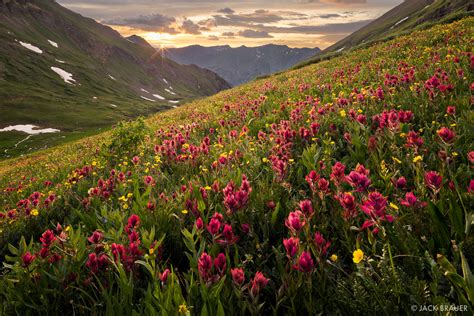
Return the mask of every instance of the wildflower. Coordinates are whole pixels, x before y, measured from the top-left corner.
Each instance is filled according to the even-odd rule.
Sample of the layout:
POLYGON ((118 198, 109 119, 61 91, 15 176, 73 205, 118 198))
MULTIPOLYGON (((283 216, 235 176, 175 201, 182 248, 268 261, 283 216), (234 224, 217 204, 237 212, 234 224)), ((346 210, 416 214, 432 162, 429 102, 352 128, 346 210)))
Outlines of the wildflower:
POLYGON ((310 216, 314 211, 312 206, 312 202, 309 200, 302 200, 304 201, 300 201, 299 205, 300 209, 306 216, 310 216))
POLYGON ((355 211, 356 209, 356 205, 354 196, 350 193, 348 193, 344 192, 334 198, 340 203, 340 204, 344 209, 344 215, 343 215, 345 219, 348 219, 357 215, 355 211))
POLYGON ((252 279, 251 293, 254 297, 258 295, 260 292, 260 291, 264 289, 269 281, 261 272, 256 272, 256 273, 253 280, 252 279))
POLYGON ((211 219, 208 225, 207 224, 207 229, 210 234, 214 236, 215 235, 219 233, 220 228, 221 224, 219 220, 216 218, 211 218, 211 219))
POLYGON ((361 262, 362 261, 364 257, 364 252, 360 249, 358 249, 353 252, 353 262, 357 264, 361 262))
POLYGON ((326 240, 320 232, 316 232, 314 236, 314 240, 318 249, 320 253, 320 254, 325 255, 327 251, 331 244, 331 242, 326 240))
POLYGON ((91 236, 87 238, 89 242, 93 244, 97 244, 103 239, 103 235, 100 231, 96 230, 91 236))
POLYGON ((140 219, 138 215, 134 214, 133 214, 129 217, 128 222, 128 226, 131 228, 138 228, 138 227, 140 224, 140 219))
POLYGON ((312 271, 314 267, 314 262, 312 258, 310 253, 306 251, 303 251, 298 261, 298 266, 296 267, 299 271, 307 273, 312 271))
POLYGON ((235 269, 231 269, 231 274, 233 282, 237 285, 240 286, 244 283, 245 279, 245 275, 243 269, 239 268, 233 268, 235 269))
POLYGON ((214 266, 217 273, 221 276, 225 274, 226 270, 227 260, 225 254, 221 253, 214 259, 214 266))
POLYGON ((163 285, 164 284, 168 281, 167 280, 168 276, 171 272, 168 268, 166 269, 161 273, 160 272, 159 278, 163 285))
POLYGON ((147 186, 153 185, 154 181, 153 177, 148 175, 149 176, 145 176, 144 181, 147 186))
POLYGON ((287 255, 289 258, 293 258, 297 253, 299 248, 299 238, 295 237, 291 237, 291 238, 283 240, 283 244, 286 250, 287 255))
POLYGON ((184 314, 188 314, 189 312, 189 310, 186 304, 184 303, 180 305, 179 304, 178 311, 179 313, 184 314))
POLYGON ((447 109, 447 114, 451 115, 455 115, 456 113, 456 107, 454 106, 448 106, 447 109))
POLYGON ((402 176, 398 179, 397 180, 395 183, 395 187, 398 189, 404 189, 406 187, 407 181, 406 183, 406 178, 402 176))
POLYGON ((30 213, 32 216, 36 216, 35 217, 39 215, 39 213, 38 209, 34 209, 33 210, 32 209, 30 213))
POLYGON ((86 266, 90 269, 93 274, 97 273, 99 268, 99 263, 98 258, 96 253, 91 253, 90 255, 89 253, 88 259, 86 263, 86 266))
POLYGON ((36 258, 36 256, 31 254, 30 252, 26 252, 22 257, 23 265, 24 267, 28 267, 36 258))
POLYGON ((333 254, 330 256, 330 260, 334 262, 337 262, 338 258, 339 257, 335 254, 333 254))
POLYGON ((430 172, 425 173, 425 183, 428 188, 430 188, 435 191, 439 190, 442 184, 442 176, 437 173, 438 172, 432 171, 428 171, 430 172))
POLYGON ((415 163, 419 163, 417 162, 423 161, 423 157, 419 155, 415 157, 414 156, 413 161, 415 163))
POLYGON ((52 230, 48 230, 44 232, 40 238, 40 240, 42 243, 43 248, 49 248, 49 247, 56 239, 55 235, 54 237, 54 233, 52 230))
POLYGON ((203 279, 206 281, 210 279, 213 263, 212 257, 205 252, 204 251, 198 260, 198 270, 201 277, 203 279))
POLYGON ((385 219, 385 211, 387 204, 387 200, 383 195, 378 192, 371 192, 368 197, 360 207, 361 208, 363 212, 372 217, 377 217, 383 219, 385 219))
POLYGON ((285 222, 285 225, 294 233, 299 232, 306 223, 303 213, 300 211, 294 211, 296 212, 291 212, 285 222))
POLYGON ((222 235, 224 238, 217 241, 218 243, 222 244, 231 245, 235 243, 238 239, 239 238, 234 235, 231 225, 225 224, 222 233, 222 235))
POLYGON ((437 131, 438 136, 446 143, 451 143, 453 142, 456 135, 455 134, 453 131, 446 127, 443 127, 437 131))
POLYGON ((371 184, 371 180, 364 174, 360 173, 356 171, 351 171, 347 177, 346 176, 346 181, 354 188, 359 192, 365 191, 369 186, 371 184))
POLYGON ((196 221, 195 225, 198 230, 202 230, 204 228, 204 224, 202 218, 201 219, 200 217, 196 219, 196 221))

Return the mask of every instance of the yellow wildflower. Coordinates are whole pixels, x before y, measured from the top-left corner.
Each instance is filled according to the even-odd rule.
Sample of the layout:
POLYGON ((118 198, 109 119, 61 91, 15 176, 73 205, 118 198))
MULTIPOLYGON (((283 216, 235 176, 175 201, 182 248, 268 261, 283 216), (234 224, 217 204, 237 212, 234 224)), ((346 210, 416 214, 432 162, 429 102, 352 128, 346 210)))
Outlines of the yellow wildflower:
POLYGON ((330 258, 331 261, 336 262, 338 260, 338 256, 336 254, 332 254, 330 258))
POLYGON ((353 252, 353 262, 357 264, 361 262, 362 261, 364 257, 364 252, 360 249, 358 249, 353 252))
POLYGON ((180 305, 179 304, 178 312, 183 314, 187 314, 189 311, 189 310, 186 304, 184 303, 180 305))
POLYGON ((423 160, 423 157, 419 155, 415 157, 414 156, 413 162, 415 163, 419 162, 423 160))
POLYGON ((31 210, 31 215, 34 216, 38 216, 39 214, 39 213, 38 209, 35 209, 31 210))
POLYGON ((185 209, 180 212, 183 214, 188 214, 188 210, 185 209))

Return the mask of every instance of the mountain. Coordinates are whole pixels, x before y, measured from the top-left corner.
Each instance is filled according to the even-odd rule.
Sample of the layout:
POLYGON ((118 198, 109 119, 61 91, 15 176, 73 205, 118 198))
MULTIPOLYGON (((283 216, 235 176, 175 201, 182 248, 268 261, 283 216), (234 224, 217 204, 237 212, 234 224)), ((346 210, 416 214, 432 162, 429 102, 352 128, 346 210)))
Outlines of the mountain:
POLYGON ((68 10, 51 0, 0 0, 0 155, 7 156, 25 152, 83 136, 113 124, 122 119, 155 112, 173 107, 188 100, 213 94, 230 86, 226 81, 211 71, 192 66, 184 66, 163 57, 144 41, 134 38, 126 39, 113 29, 68 10), (27 131, 29 125, 35 125, 40 129, 29 129, 28 135, 18 130, 27 131), (51 134, 51 129, 60 131, 51 134))
POLYGON ((182 48, 166 49, 162 55, 179 63, 188 65, 193 64, 213 71, 222 77, 228 82, 234 86, 247 82, 254 79, 259 76, 266 75, 281 71, 287 69, 300 62, 307 59, 321 50, 318 48, 291 48, 287 46, 270 44, 258 47, 248 47, 244 46, 233 48, 227 45, 221 46, 205 47, 198 45, 194 45, 182 48))
POLYGON ((420 31, 302 68, 273 75, 154 115, 147 119, 118 124, 114 130, 25 157, 0 162, 0 315, 229 315, 429 315, 419 311, 436 310, 464 311, 442 315, 469 315, 474 305, 474 227, 473 223, 474 171, 472 98, 474 17, 420 31))
POLYGON ((429 27, 435 24, 452 20, 458 19, 464 16, 472 15, 474 11, 474 2, 467 0, 407 0, 402 3, 372 22, 331 46, 322 51, 307 62, 300 65, 300 66, 321 60, 358 47, 367 46, 377 41, 392 39, 397 36, 409 33, 415 30, 429 27))

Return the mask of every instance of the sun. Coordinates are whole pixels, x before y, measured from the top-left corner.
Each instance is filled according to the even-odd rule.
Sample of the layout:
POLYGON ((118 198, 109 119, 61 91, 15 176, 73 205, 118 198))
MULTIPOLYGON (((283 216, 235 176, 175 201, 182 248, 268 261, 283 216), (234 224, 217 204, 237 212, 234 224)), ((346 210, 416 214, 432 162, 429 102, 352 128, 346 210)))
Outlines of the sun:
POLYGON ((150 42, 161 43, 165 43, 169 42, 173 40, 173 35, 166 33, 148 32, 149 33, 144 33, 143 36, 146 40, 150 42))

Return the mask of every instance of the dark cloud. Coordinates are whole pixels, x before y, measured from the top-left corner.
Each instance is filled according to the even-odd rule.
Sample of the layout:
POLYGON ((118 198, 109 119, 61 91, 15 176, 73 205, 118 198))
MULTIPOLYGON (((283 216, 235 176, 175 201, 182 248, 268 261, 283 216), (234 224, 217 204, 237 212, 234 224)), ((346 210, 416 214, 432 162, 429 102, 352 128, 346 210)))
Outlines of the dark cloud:
POLYGON ((184 33, 189 34, 201 34, 201 28, 199 25, 188 19, 185 19, 183 22, 181 28, 180 26, 180 30, 184 33))
POLYGON ((177 30, 172 26, 176 21, 175 17, 171 17, 159 14, 151 14, 149 15, 141 15, 136 17, 130 18, 119 18, 102 21, 103 23, 111 25, 123 26, 127 26, 144 30, 165 33, 176 34, 177 30))
POLYGON ((227 7, 225 8, 224 8, 217 10, 217 12, 225 14, 232 14, 236 12, 232 9, 228 7, 227 7))
POLYGON ((323 25, 307 25, 287 27, 279 27, 260 25, 254 25, 253 27, 261 31, 272 33, 290 33, 313 34, 323 34, 327 35, 340 34, 344 34, 351 33, 360 28, 368 24, 374 20, 363 20, 361 21, 352 22, 344 23, 331 23, 323 25))
POLYGON ((234 37, 237 35, 233 32, 223 32, 221 35, 225 37, 234 37))
POLYGON ((339 14, 335 14, 329 13, 331 14, 322 14, 318 15, 319 18, 326 19, 341 17, 343 16, 339 14))
POLYGON ((249 38, 274 38, 268 32, 264 31, 260 31, 256 30, 246 29, 247 30, 240 31, 236 34, 239 36, 249 38))
POLYGON ((219 41, 219 37, 214 35, 211 35, 206 39, 214 41, 219 41))

